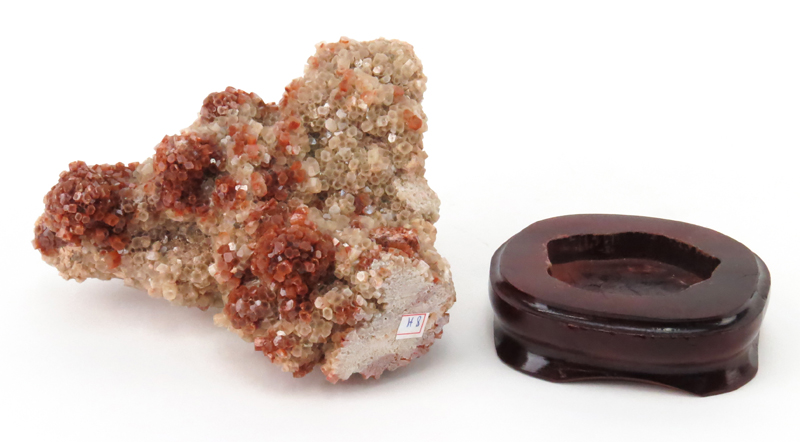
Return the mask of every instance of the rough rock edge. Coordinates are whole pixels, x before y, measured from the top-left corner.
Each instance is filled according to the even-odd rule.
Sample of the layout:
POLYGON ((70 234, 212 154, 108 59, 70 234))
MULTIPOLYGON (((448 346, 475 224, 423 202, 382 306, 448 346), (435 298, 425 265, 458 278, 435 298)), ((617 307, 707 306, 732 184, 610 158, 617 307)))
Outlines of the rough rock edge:
POLYGON ((407 364, 412 360, 426 353, 435 339, 441 336, 442 327, 449 321, 449 315, 445 312, 455 303, 455 292, 450 274, 444 276, 437 284, 426 278, 427 269, 387 260, 374 262, 373 268, 388 267, 392 273, 382 287, 384 291, 383 299, 388 309, 370 322, 351 331, 347 336, 342 346, 330 354, 321 368, 330 382, 348 379, 353 373, 359 373, 366 378, 379 378, 384 370, 394 370, 407 364), (396 333, 403 314, 430 313, 422 338, 396 340, 396 333))

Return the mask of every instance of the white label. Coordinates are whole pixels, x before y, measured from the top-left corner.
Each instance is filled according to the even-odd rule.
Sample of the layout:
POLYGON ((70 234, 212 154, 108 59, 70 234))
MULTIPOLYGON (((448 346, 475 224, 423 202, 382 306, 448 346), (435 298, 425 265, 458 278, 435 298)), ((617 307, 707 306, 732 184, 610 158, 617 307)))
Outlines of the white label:
POLYGON ((428 319, 429 313, 419 314, 409 314, 401 316, 401 322, 398 328, 397 333, 396 340, 422 337, 428 319))

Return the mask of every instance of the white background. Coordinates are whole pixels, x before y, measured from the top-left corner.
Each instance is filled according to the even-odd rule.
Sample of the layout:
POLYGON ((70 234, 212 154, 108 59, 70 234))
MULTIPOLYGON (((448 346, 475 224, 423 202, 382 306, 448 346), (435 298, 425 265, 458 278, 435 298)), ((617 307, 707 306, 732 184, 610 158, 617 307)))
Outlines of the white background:
POLYGON ((194 2, 173 6, 168 2, 3 2, 0 8, 2 167, 2 319, 0 325, 0 440, 218 440, 583 440, 600 441, 799 440, 800 328, 798 149, 800 142, 800 16, 797 2, 680 1, 504 2, 296 2, 194 2), (42 198, 71 160, 93 163, 143 161, 165 134, 174 134, 193 121, 205 95, 232 85, 277 101, 290 80, 301 75, 316 42, 337 40, 342 35, 363 41, 381 36, 412 42, 430 80, 423 105, 429 119, 427 178, 442 200, 437 247, 451 263, 459 298, 443 337, 424 358, 377 381, 355 380, 331 386, 318 372, 296 381, 234 335, 212 324, 212 312, 174 307, 115 282, 65 282, 30 247, 34 222, 43 209, 42 198), (764 259, 773 274, 771 299, 762 331, 759 373, 752 382, 732 393, 703 399, 661 388, 612 383, 553 384, 525 376, 503 365, 494 354, 487 286, 489 257, 504 240, 535 220, 571 213, 622 213, 677 219, 713 228, 743 242, 764 259))

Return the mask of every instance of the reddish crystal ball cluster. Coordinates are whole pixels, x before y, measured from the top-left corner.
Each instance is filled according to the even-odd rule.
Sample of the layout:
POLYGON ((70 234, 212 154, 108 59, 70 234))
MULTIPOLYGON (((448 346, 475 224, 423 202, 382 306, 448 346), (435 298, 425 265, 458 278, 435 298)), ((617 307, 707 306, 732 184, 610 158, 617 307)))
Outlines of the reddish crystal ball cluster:
POLYGON ((88 239, 105 248, 120 251, 131 241, 125 229, 135 208, 130 203, 131 175, 139 163, 89 166, 81 161, 70 163, 69 170, 61 174, 59 181, 45 197, 45 216, 42 223, 37 225, 34 246, 44 254, 53 254, 61 243, 80 245, 83 239, 88 239))

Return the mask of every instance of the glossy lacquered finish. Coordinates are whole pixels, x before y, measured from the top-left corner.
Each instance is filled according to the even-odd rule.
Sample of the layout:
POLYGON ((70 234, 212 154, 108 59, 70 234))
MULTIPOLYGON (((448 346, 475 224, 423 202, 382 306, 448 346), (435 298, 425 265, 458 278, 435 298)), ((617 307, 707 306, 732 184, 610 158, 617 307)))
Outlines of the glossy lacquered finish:
POLYGON ((493 256, 490 272, 490 295, 495 314, 495 339, 498 356, 508 365, 536 377, 557 382, 597 379, 618 379, 660 384, 704 396, 735 390, 756 376, 758 337, 770 286, 770 275, 764 263, 745 246, 720 233, 694 225, 662 219, 617 215, 572 215, 538 221, 511 238, 493 256))

